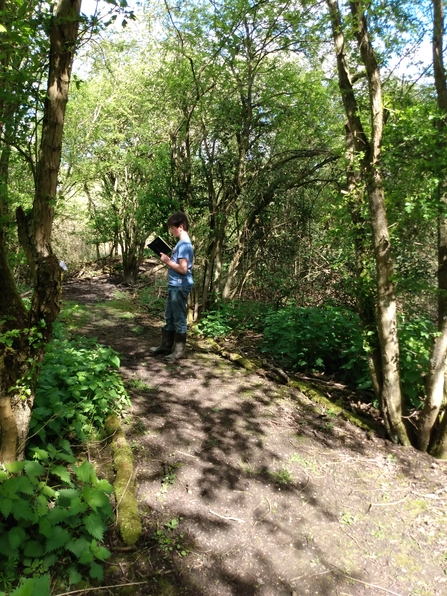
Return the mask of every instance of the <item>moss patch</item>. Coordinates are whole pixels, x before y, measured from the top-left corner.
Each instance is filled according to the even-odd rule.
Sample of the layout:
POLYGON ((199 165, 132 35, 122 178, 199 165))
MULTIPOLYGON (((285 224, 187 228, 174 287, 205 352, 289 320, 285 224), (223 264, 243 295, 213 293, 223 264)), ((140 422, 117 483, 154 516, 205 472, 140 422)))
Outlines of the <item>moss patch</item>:
POLYGON ((112 438, 111 444, 116 474, 114 486, 117 502, 117 517, 116 522, 122 538, 126 545, 134 545, 142 534, 142 524, 138 510, 138 506, 136 496, 132 451, 126 440, 117 415, 110 415, 106 421, 105 426, 107 432, 112 438))

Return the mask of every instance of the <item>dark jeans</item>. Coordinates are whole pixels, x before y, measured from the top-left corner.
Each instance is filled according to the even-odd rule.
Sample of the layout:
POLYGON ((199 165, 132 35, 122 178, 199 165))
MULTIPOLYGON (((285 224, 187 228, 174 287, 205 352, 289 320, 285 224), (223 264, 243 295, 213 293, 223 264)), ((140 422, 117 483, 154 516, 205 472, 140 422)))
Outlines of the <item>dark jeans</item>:
POLYGON ((187 301, 191 288, 187 287, 168 287, 168 295, 165 313, 165 319, 166 323, 164 329, 167 331, 174 331, 180 334, 186 334, 187 330, 187 301))

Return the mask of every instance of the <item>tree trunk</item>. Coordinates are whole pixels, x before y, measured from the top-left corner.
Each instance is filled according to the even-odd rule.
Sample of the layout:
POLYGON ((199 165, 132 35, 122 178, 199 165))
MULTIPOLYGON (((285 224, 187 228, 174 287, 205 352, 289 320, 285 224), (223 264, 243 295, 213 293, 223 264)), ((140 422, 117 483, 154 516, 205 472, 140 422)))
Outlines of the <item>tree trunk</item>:
MULTIPOLYGON (((445 411, 441 424, 435 428, 443 401, 445 390, 445 382, 447 343, 447 221, 443 213, 438 217, 438 328, 440 335, 435 339, 430 360, 430 367, 427 383, 427 399, 419 419, 419 445, 422 450, 430 449, 431 453, 437 457, 447 458, 447 427, 445 411)), ((447 130, 447 87, 443 56, 444 14, 444 5, 442 0, 433 0, 433 57, 434 75, 438 106, 443 116, 438 123, 438 143, 441 156, 446 151, 445 134, 447 130)), ((443 212, 447 203, 447 175, 443 164, 439 177, 441 181, 439 185, 440 203, 444 207, 443 212)))
POLYGON ((376 267, 377 299, 377 322, 381 354, 382 385, 380 389, 381 407, 388 434, 395 441, 406 445, 410 443, 402 418, 402 401, 399 371, 399 348, 397 334, 397 322, 396 303, 392 278, 393 266, 380 167, 380 153, 384 123, 380 75, 374 52, 369 39, 364 15, 358 1, 350 2, 351 13, 354 19, 355 33, 362 61, 367 73, 370 104, 371 128, 371 140, 367 141, 357 109, 357 104, 345 52, 345 45, 342 20, 337 0, 326 0, 329 9, 337 59, 339 85, 347 119, 347 124, 354 146, 355 153, 363 156, 359 165, 358 182, 365 185, 369 202, 376 267))
POLYGON ((399 346, 397 332, 397 311, 393 275, 393 264, 380 165, 380 157, 384 123, 384 116, 380 75, 374 51, 370 42, 364 14, 359 9, 360 2, 350 2, 352 14, 357 24, 356 35, 362 60, 367 73, 370 102, 371 122, 371 141, 369 150, 365 155, 365 174, 371 217, 376 265, 377 289, 378 327, 382 360, 382 405, 390 435, 393 440, 404 445, 410 445, 410 441, 402 419, 402 397, 400 383, 399 360, 399 346))
POLYGON ((2 430, 1 456, 3 461, 11 461, 22 456, 29 425, 38 371, 45 352, 45 344, 51 337, 52 325, 60 310, 61 272, 58 260, 51 250, 51 234, 61 153, 63 127, 75 44, 77 39, 80 9, 80 0, 60 0, 50 28, 50 65, 39 152, 35 178, 35 193, 32 211, 27 216, 20 207, 17 211, 19 237, 33 276, 34 288, 30 312, 26 314, 9 270, 3 233, 0 237, 0 259, 1 291, 0 318, 3 322, 1 332, 14 335, 12 344, 0 343, 0 426, 2 430), (26 393, 20 386, 27 385, 26 393))

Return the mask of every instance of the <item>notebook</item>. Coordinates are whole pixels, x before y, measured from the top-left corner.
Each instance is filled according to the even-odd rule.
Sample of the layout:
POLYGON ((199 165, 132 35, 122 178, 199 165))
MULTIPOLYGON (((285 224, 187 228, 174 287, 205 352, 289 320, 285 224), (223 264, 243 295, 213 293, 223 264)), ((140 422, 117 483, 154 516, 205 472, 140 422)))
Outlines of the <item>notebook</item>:
POLYGON ((160 256, 160 253, 169 254, 171 253, 172 249, 166 243, 166 242, 159 237, 156 237, 153 241, 148 244, 147 247, 151 249, 157 256, 160 256))

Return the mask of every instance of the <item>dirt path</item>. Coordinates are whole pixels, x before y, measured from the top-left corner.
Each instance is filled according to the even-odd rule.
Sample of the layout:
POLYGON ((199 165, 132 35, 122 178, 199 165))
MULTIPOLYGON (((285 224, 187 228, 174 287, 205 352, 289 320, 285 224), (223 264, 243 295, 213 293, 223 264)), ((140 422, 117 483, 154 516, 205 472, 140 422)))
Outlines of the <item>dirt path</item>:
POLYGON ((65 285, 63 299, 87 305, 89 319, 79 331, 115 348, 122 356, 121 372, 132 396, 132 407, 124 426, 133 449, 139 489, 138 497, 145 530, 136 550, 111 569, 108 577, 115 582, 148 581, 145 586, 132 588, 131 594, 213 596, 368 595, 431 596, 447 594, 447 539, 446 535, 447 465, 409 448, 400 448, 373 436, 326 412, 316 413, 306 398, 295 391, 238 368, 216 355, 188 347, 188 357, 179 365, 166 366, 161 359, 149 358, 148 349, 158 338, 162 320, 152 320, 143 312, 137 312, 123 289, 119 290, 105 277, 65 285))

